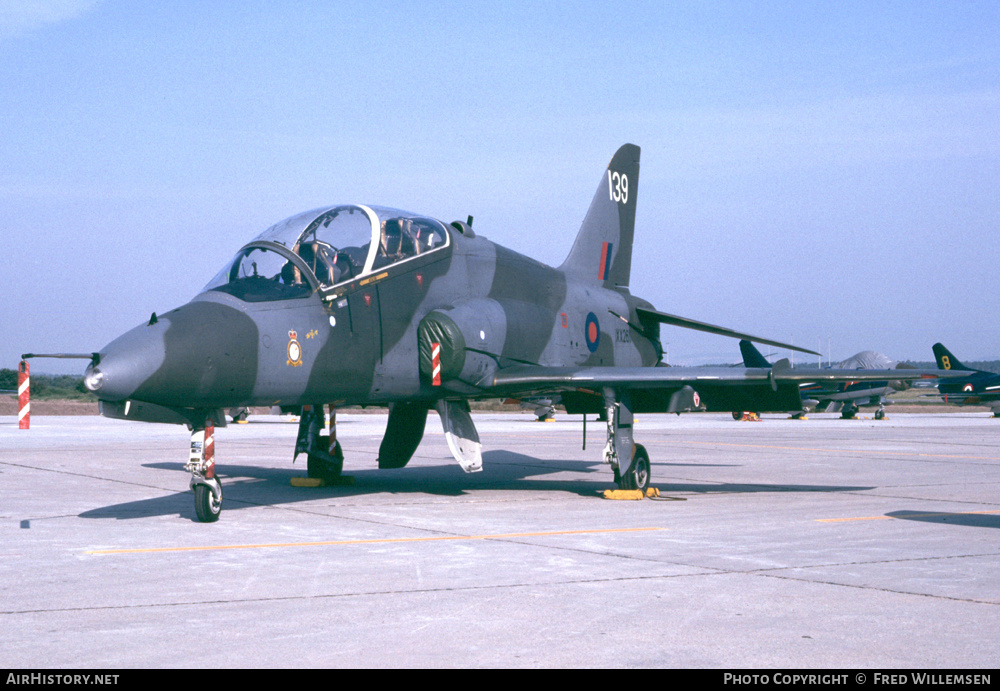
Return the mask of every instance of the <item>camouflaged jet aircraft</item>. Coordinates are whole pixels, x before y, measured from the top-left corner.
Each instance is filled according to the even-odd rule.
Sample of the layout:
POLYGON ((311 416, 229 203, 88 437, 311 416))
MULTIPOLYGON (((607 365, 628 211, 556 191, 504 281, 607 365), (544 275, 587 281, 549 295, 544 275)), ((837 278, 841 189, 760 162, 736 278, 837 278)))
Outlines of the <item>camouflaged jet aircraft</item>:
POLYGON ((939 368, 959 373, 964 376, 945 382, 941 382, 938 386, 939 394, 945 402, 962 406, 989 405, 994 417, 1000 417, 1000 374, 976 369, 966 366, 960 361, 941 343, 936 343, 931 347, 939 368))
MULTIPOLYGON (((894 379, 886 381, 860 381, 804 382, 800 384, 803 410, 790 411, 795 418, 804 417, 805 407, 811 407, 818 411, 829 412, 841 412, 842 419, 855 419, 860 406, 879 406, 874 415, 877 420, 885 419, 884 407, 893 403, 885 397, 895 392, 909 389, 910 383, 904 380, 894 379)), ((840 370, 894 369, 913 370, 914 366, 893 361, 883 354, 873 351, 862 351, 832 367, 840 370)), ((741 340, 740 347, 745 367, 769 367, 770 363, 749 341, 741 340)))
POLYGON ((837 379, 837 371, 799 375, 785 360, 767 368, 680 368, 661 365, 660 324, 670 324, 807 352, 811 351, 664 313, 629 292, 640 149, 624 144, 602 172, 597 191, 566 261, 554 269, 494 243, 472 231, 472 219, 447 224, 426 216, 385 207, 350 204, 315 209, 276 223, 246 245, 192 301, 134 328, 91 355, 84 384, 99 397, 102 413, 110 418, 187 424, 193 433, 188 465, 198 519, 216 521, 222 508, 222 488, 215 471, 211 428, 225 424, 223 410, 255 405, 303 406, 294 455, 306 453, 308 475, 332 480, 342 473, 343 453, 335 435, 335 408, 358 404, 390 407, 387 429, 378 454, 380 469, 406 466, 421 440, 430 408, 438 411, 452 454, 467 472, 482 469, 481 446, 468 403, 472 399, 558 395, 569 414, 603 413, 608 423, 604 455, 620 487, 646 489, 651 477, 647 450, 633 442, 632 413, 697 410, 798 409, 800 379, 837 379), (334 428, 324 436, 324 406, 329 406, 334 428))

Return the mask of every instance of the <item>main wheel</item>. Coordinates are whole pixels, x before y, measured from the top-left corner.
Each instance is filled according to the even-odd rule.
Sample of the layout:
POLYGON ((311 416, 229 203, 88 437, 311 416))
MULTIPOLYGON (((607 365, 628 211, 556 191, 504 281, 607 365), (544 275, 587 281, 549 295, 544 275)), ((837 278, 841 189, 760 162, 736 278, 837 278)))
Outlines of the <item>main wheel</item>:
POLYGON ((335 461, 331 461, 314 455, 309 455, 307 459, 307 473, 308 477, 326 480, 335 480, 341 477, 343 466, 343 453, 338 440, 330 451, 330 455, 335 461))
POLYGON ((651 468, 648 454, 642 445, 636 445, 636 451, 630 468, 621 477, 618 483, 621 489, 638 489, 644 492, 648 489, 651 475, 651 468))
POLYGON ((220 497, 217 501, 214 494, 209 486, 202 484, 197 484, 194 489, 196 514, 199 521, 204 522, 213 522, 217 521, 221 513, 222 502, 220 497))

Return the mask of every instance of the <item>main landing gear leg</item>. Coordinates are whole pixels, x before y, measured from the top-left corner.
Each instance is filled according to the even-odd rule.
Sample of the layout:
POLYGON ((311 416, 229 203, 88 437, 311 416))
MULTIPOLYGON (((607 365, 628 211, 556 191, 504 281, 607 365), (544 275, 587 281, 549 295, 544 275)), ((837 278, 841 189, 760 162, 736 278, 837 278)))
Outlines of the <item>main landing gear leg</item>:
POLYGON ((607 441, 604 451, 604 460, 613 468, 615 481, 621 489, 638 489, 645 492, 649 486, 651 471, 649 457, 644 447, 635 444, 633 438, 633 418, 631 401, 628 392, 605 389, 604 394, 605 411, 607 419, 607 441))
POLYGON ((304 406, 300 419, 295 451, 295 457, 304 452, 307 456, 307 475, 311 478, 316 478, 332 482, 340 479, 343 468, 343 452, 336 438, 336 408, 330 405, 330 431, 329 436, 321 434, 325 426, 323 406, 304 406))
POLYGON ((191 472, 190 488, 194 491, 196 515, 200 522, 216 522, 221 514, 222 502, 222 486, 215 474, 214 447, 214 425, 211 420, 205 419, 198 423, 192 425, 190 456, 184 470, 191 472))

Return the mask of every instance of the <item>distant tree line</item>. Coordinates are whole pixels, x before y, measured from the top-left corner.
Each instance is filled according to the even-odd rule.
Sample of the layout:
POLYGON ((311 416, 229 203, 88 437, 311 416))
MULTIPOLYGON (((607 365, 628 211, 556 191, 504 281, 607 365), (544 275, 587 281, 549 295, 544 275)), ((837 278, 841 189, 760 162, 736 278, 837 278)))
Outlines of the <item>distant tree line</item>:
MULTIPOLYGON (((963 360, 962 364, 970 368, 995 373, 1000 373, 1000 360, 978 361, 967 361, 963 360)), ((901 364, 919 369, 939 369, 935 361, 916 361, 904 360, 899 362, 901 364)), ((801 363, 797 362, 793 365, 797 368, 809 368, 813 369, 817 368, 817 363, 806 361, 801 363)), ((823 367, 828 367, 827 363, 824 361, 823 367)), ((838 363, 834 362, 834 366, 838 363)))
MULTIPOLYGON (((966 361, 962 360, 963 364, 970 368, 1000 374, 1000 360, 978 361, 966 361)), ((937 364, 933 361, 913 361, 905 360, 900 363, 920 369, 937 369, 937 364)), ((806 360, 794 362, 794 367, 804 369, 820 369, 819 365, 815 361, 806 360)), ((701 365, 705 367, 743 367, 742 362, 738 363, 725 363, 706 365, 701 365)), ((824 360, 823 369, 829 366, 824 360)))
MULTIPOLYGON (((59 399, 96 400, 95 396, 87 390, 81 376, 69 375, 31 375, 31 397, 42 399, 59 399)), ((15 369, 1 368, 0 373, 0 390, 16 391, 18 387, 18 373, 15 369)), ((963 362, 967 367, 1000 374, 1000 360, 990 360, 988 361, 967 361, 963 362)), ((903 361, 904 364, 921 369, 937 369, 937 364, 932 361, 903 361)), ((794 365, 800 368, 817 368, 815 363, 803 362, 794 365)), ((714 365, 717 366, 742 366, 732 364, 714 365)))
MULTIPOLYGON (((1000 373, 1000 360, 978 361, 970 361, 962 360, 962 364, 970 368, 995 373, 1000 373)), ((907 365, 922 369, 937 369, 937 364, 933 361, 907 361, 901 361, 907 365)))
MULTIPOLYGON (((47 399, 63 399, 96 400, 95 396, 87 390, 81 376, 69 375, 40 375, 32 374, 30 380, 30 393, 32 398, 47 399)), ((16 392, 18 388, 18 372, 13 369, 1 368, 0 373, 0 390, 8 390, 16 392)))

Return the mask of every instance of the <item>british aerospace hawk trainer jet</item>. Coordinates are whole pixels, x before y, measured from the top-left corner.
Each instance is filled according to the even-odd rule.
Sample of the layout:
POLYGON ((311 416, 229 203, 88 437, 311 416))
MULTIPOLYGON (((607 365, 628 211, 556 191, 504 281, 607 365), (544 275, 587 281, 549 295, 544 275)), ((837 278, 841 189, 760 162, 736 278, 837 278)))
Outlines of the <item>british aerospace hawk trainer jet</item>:
MULTIPOLYGON (((429 409, 438 411, 452 454, 467 472, 482 469, 481 447, 468 402, 475 399, 558 395, 569 414, 605 413, 608 439, 603 453, 620 487, 646 489, 651 477, 647 450, 633 442, 633 413, 695 410, 798 409, 800 379, 863 379, 858 372, 797 373, 785 360, 769 368, 719 369, 661 367, 660 324, 672 324, 807 352, 811 351, 663 313, 628 291, 641 149, 624 144, 602 172, 597 191, 566 261, 554 269, 492 242, 472 231, 472 219, 447 224, 426 216, 381 206, 350 204, 308 210, 273 225, 240 250, 192 301, 126 332, 93 355, 84 384, 99 397, 102 414, 113 418, 186 424, 193 430, 189 470, 199 520, 217 521, 222 505, 222 487, 215 473, 211 428, 226 423, 222 410, 250 406, 303 406, 295 452, 307 454, 309 476, 329 479, 340 475, 344 458, 334 433, 322 435, 324 406, 371 405, 390 407, 388 426, 377 456, 379 468, 401 468, 409 462, 422 438, 429 409)), ((887 379, 885 372, 867 378, 887 379)))

